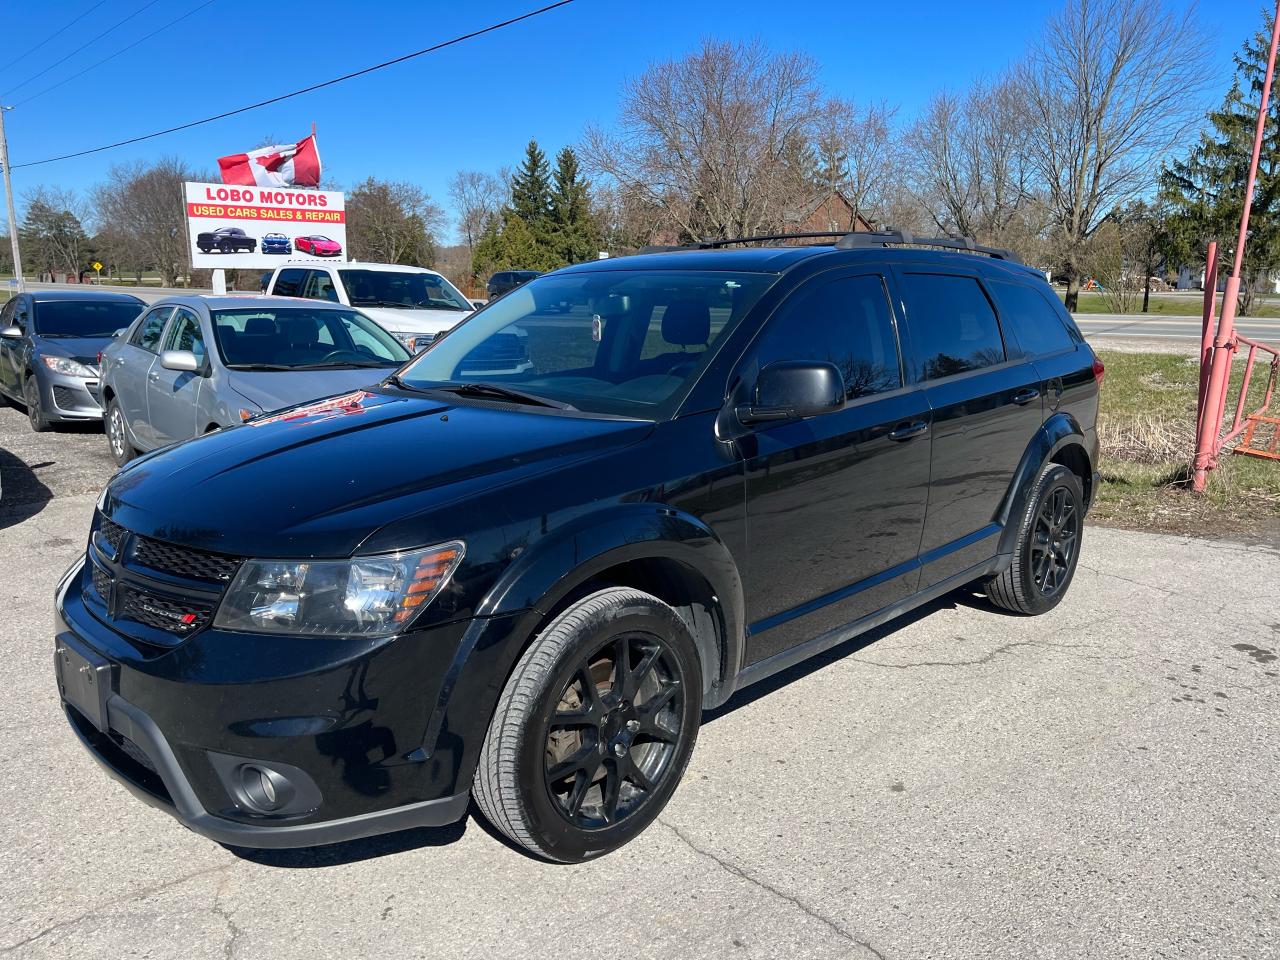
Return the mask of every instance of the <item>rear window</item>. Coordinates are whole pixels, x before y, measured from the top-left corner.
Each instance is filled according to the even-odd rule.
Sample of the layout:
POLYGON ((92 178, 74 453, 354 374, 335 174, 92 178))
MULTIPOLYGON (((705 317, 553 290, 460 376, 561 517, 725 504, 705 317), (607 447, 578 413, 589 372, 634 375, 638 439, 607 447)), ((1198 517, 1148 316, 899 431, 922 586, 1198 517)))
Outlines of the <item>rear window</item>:
POLYGON ((908 318, 917 379, 922 380, 937 379, 1002 363, 1006 358, 1005 348, 995 313, 981 286, 974 277, 940 274, 905 274, 904 284, 908 308, 908 318))
POLYGON ((1000 311, 1001 319, 1007 329, 1011 329, 1024 352, 1032 356, 1053 354, 1073 349, 1076 343, 1058 313, 1040 291, 1021 284, 995 281, 990 285, 1000 311))

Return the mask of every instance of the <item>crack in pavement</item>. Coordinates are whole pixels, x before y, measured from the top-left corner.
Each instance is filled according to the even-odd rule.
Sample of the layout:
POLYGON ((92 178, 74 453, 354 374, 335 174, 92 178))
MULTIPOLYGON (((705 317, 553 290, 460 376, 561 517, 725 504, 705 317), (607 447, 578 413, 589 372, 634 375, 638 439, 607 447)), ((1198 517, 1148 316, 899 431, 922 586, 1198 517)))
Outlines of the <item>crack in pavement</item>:
POLYGON ((204 869, 158 884, 138 890, 128 895, 108 900, 96 905, 87 911, 75 917, 55 923, 20 941, 0 948, 0 954, 8 954, 33 943, 58 930, 77 924, 110 908, 142 899, 150 895, 182 884, 198 878, 234 868, 238 864, 232 863, 204 869))
POLYGON ((667 828, 686 846, 695 853, 713 862, 727 872, 744 880, 777 898, 790 904, 812 919, 818 921, 842 939, 866 951, 879 960, 886 960, 885 955, 868 941, 859 939, 834 921, 815 910, 797 898, 752 875, 740 867, 696 845, 676 826, 660 818, 655 821, 667 828))
MULTIPOLYGON (((965 667, 981 665, 992 662, 998 656, 1015 648, 1027 646, 1036 646, 1055 649, 1095 649, 1100 645, 1094 644, 1063 644, 1049 643, 1039 640, 1025 640, 1006 643, 975 659, 958 661, 925 661, 902 663, 892 663, 870 660, 854 656, 847 658, 853 662, 892 669, 909 669, 925 667, 965 667)), ((1103 661, 1118 659, 1132 659, 1125 657, 1093 657, 1088 659, 1103 661)))
POLYGON ((233 960, 237 943, 244 932, 233 920, 233 914, 222 907, 221 900, 226 886, 232 875, 228 873, 221 879, 215 892, 211 912, 226 923, 228 930, 228 935, 223 945, 223 954, 224 960, 233 960))

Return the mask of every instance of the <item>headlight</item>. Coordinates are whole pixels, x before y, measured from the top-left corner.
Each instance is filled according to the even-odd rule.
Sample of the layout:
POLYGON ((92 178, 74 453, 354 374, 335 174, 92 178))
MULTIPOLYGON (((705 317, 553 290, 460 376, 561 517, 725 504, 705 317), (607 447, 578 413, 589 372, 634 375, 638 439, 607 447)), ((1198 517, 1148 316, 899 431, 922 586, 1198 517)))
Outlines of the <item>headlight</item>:
POLYGON ((70 376, 89 378, 98 377, 97 373, 88 367, 74 360, 67 358, 43 355, 41 358, 46 367, 57 373, 70 376))
POLYGON ((446 585, 464 556, 464 543, 455 541, 422 550, 358 558, 345 561, 287 561, 249 560, 244 563, 221 604, 215 619, 215 627, 229 630, 272 633, 380 637, 403 631, 446 585))

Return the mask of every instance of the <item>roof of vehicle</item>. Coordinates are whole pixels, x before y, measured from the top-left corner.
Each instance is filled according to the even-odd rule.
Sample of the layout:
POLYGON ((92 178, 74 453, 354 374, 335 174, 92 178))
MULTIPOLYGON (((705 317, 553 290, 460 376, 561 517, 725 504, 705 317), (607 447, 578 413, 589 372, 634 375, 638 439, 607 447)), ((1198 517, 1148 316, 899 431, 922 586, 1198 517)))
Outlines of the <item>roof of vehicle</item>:
POLYGON ((68 290, 38 290, 28 291, 28 295, 32 297, 36 302, 57 301, 85 301, 89 300, 111 302, 136 303, 145 303, 140 298, 132 294, 113 291, 104 291, 91 289, 85 290, 68 290))
POLYGON ((1029 274, 1043 278, 1042 272, 1031 266, 1019 262, 967 251, 893 245, 887 246, 867 245, 848 249, 829 244, 800 246, 758 246, 710 249, 687 247, 586 262, 564 268, 556 273, 571 273, 628 270, 691 270, 781 273, 802 262, 823 256, 840 255, 842 261, 883 260, 888 255, 899 262, 963 264, 1025 277, 1029 274))
POLYGON ((290 297, 247 294, 210 295, 198 294, 168 296, 155 302, 154 306, 178 305, 193 306, 203 305, 207 309, 265 309, 270 308, 327 309, 350 311, 355 308, 346 305, 327 301, 290 297))
POLYGON ((323 263, 309 260, 290 260, 278 265, 275 269, 304 267, 311 268, 353 269, 368 270, 378 272, 408 272, 441 276, 438 271, 416 266, 369 262, 352 260, 344 262, 331 262, 323 263))

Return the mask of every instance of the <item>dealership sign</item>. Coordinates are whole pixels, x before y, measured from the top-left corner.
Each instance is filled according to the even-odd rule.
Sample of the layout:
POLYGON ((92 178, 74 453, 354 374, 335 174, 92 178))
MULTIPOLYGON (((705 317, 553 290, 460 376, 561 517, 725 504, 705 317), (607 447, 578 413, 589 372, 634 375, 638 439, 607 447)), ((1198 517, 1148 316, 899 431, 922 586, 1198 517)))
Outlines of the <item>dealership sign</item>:
POLYGON ((199 268, 230 268, 269 269, 286 260, 345 261, 347 255, 344 195, 339 192, 273 187, 240 186, 206 183, 185 183, 185 198, 192 267, 199 268))

